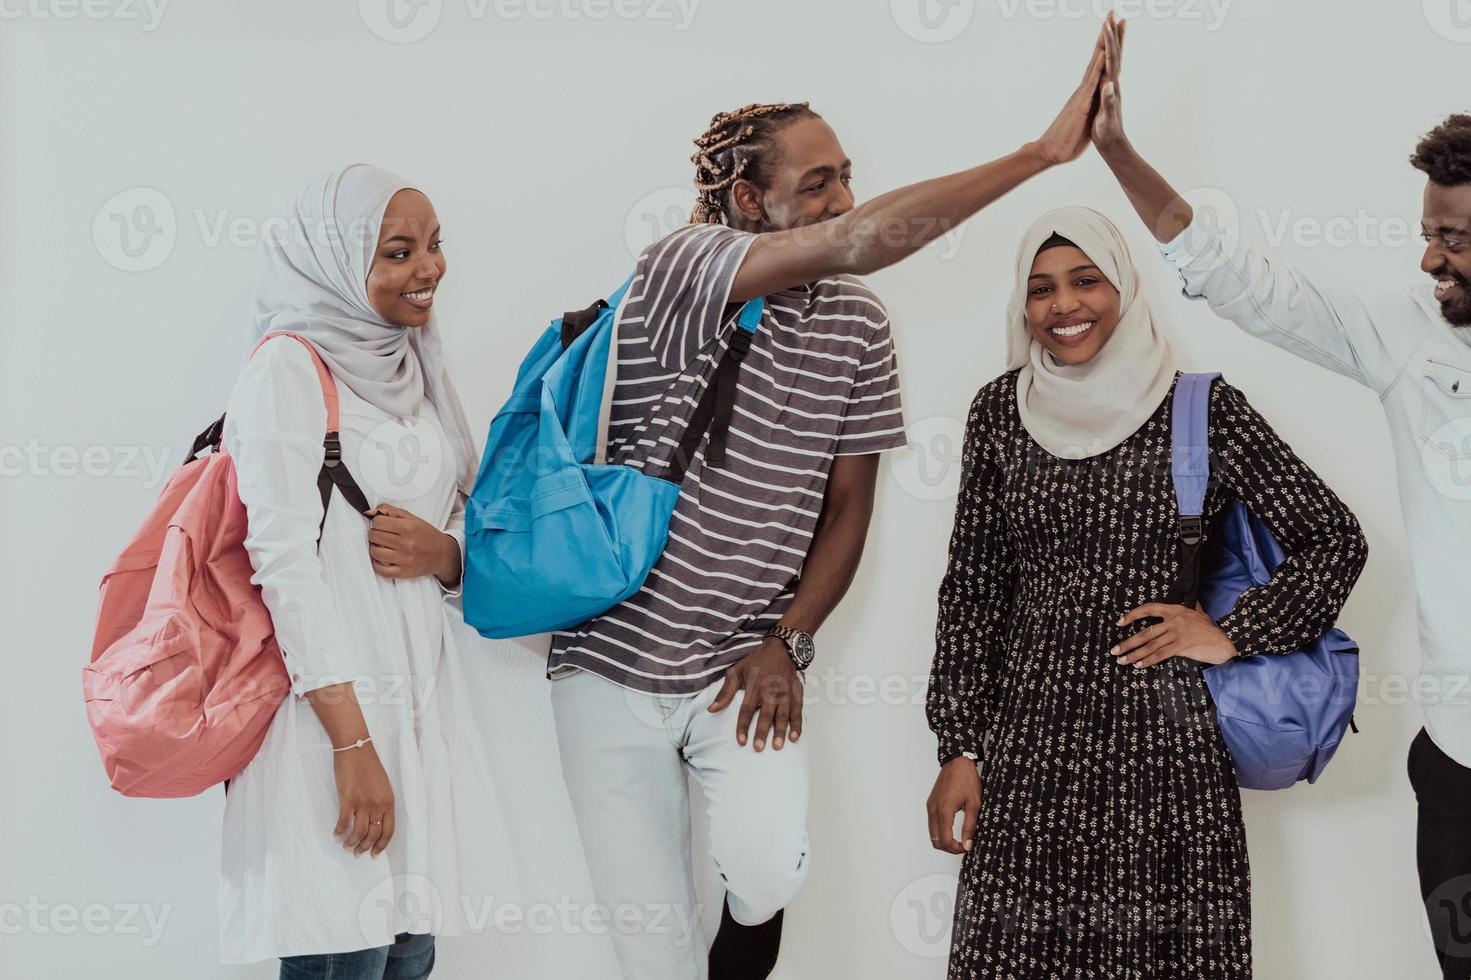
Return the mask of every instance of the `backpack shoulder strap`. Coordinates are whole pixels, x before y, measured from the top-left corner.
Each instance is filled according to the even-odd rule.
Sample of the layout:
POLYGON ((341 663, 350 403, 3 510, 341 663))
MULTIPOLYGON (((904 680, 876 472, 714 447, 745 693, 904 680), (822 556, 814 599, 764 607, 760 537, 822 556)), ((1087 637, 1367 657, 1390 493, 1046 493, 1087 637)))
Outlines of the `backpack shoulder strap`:
POLYGON ((1212 383, 1222 376, 1218 373, 1187 373, 1181 375, 1174 390, 1172 409, 1171 450, 1172 475, 1174 484, 1182 538, 1189 544, 1197 543, 1203 536, 1201 521, 1210 472, 1209 451, 1209 408, 1212 383))
POLYGON ((338 392, 332 380, 330 371, 314 346, 302 336, 286 331, 276 331, 264 335, 251 351, 251 357, 268 341, 277 337, 290 337, 306 348, 312 358, 327 411, 327 430, 330 435, 338 432, 340 421, 338 392))
POLYGON ((682 483, 688 466, 708 430, 710 437, 705 457, 707 465, 718 466, 724 465, 726 438, 731 419, 740 367, 750 349, 764 312, 764 298, 756 298, 745 303, 739 312, 727 349, 693 413, 664 477, 671 482, 682 483))
POLYGON ((302 336, 286 331, 277 331, 265 335, 251 352, 251 357, 267 341, 279 336, 290 337, 303 345, 311 356, 316 370, 327 413, 326 431, 324 437, 324 461, 318 476, 317 483, 322 502, 323 516, 319 525, 318 540, 319 547, 324 527, 332 489, 334 485, 351 506, 362 515, 372 509, 365 495, 343 461, 340 439, 340 414, 338 393, 329 369, 314 346, 302 336))

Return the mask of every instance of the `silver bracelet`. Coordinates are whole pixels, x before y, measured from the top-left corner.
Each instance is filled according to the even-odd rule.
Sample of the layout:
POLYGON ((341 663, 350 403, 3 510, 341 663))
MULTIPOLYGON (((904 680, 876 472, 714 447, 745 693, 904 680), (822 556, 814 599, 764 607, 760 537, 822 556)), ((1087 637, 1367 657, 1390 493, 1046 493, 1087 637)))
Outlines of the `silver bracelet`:
POLYGON ((336 753, 359 748, 373 740, 370 736, 358 740, 351 744, 339 748, 334 747, 332 751, 336 753))

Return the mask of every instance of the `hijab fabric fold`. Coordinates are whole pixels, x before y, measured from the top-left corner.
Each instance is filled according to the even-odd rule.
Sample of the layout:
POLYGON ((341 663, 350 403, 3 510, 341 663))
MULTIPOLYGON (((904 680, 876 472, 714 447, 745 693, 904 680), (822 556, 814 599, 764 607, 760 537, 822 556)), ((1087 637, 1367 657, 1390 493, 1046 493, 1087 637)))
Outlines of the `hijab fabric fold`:
POLYGON ((1039 218, 1025 234, 1016 257, 1016 283, 1008 308, 1008 371, 1020 369, 1015 390, 1021 419, 1030 436, 1053 456, 1077 460, 1099 455, 1116 448, 1151 417, 1167 393, 1176 373, 1173 351, 1154 321, 1126 244, 1118 230, 1105 216, 1085 207, 1067 207, 1051 211, 1039 218), (1079 366, 1060 363, 1035 339, 1027 322, 1028 277, 1038 250, 1054 234, 1063 236, 1083 251, 1120 293, 1120 319, 1110 338, 1093 358, 1079 366))
POLYGON ((425 326, 407 327, 389 323, 372 308, 366 286, 386 208, 397 191, 418 188, 393 173, 365 164, 354 164, 316 177, 291 200, 264 236, 254 318, 256 339, 272 331, 290 331, 310 340, 337 379, 361 398, 397 418, 415 417, 424 398, 434 405, 453 450, 462 491, 469 494, 478 468, 478 455, 460 401, 445 366, 439 330, 433 312, 425 326))

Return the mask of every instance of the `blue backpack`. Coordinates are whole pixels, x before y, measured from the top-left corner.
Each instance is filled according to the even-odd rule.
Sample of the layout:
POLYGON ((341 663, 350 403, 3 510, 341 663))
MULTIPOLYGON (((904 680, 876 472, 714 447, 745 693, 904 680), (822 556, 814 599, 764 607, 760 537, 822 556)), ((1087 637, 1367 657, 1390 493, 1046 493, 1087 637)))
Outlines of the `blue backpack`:
POLYGON ((603 463, 612 387, 616 377, 615 316, 631 278, 608 299, 554 320, 520 366, 512 395, 494 417, 473 492, 467 504, 463 607, 466 622, 487 638, 514 637, 576 626, 636 593, 663 551, 685 471, 708 430, 705 465, 721 466, 739 370, 764 312, 764 300, 751 300, 742 307, 729 346, 688 423, 683 439, 667 463, 648 462, 646 469, 603 463))
MULTIPOLYGON (((1239 785, 1251 789, 1282 789, 1304 779, 1314 783, 1328 763, 1352 721, 1359 676, 1358 644, 1334 627, 1301 649, 1280 655, 1268 654, 1238 658, 1203 670, 1222 736, 1233 759, 1239 785)), ((1183 578, 1172 598, 1189 604, 1193 594, 1214 621, 1229 613, 1244 590, 1266 583, 1286 555, 1276 538, 1238 499, 1219 517, 1211 541, 1201 550, 1203 508, 1209 476, 1208 422, 1211 384, 1220 374, 1182 374, 1174 392, 1172 420, 1172 470, 1178 506, 1183 578)))

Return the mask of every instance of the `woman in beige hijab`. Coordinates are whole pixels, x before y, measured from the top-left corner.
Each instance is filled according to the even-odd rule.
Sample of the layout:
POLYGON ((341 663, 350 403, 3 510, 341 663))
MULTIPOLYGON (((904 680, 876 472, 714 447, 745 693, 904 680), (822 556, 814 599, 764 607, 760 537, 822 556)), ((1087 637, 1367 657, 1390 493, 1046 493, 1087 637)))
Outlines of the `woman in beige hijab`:
POLYGON ((1171 395, 1178 376, 1170 347, 1149 308, 1125 243, 1111 222, 1090 209, 1064 208, 1045 215, 1026 233, 1017 256, 1017 284, 1008 311, 1009 371, 982 388, 970 409, 948 569, 940 589, 937 646, 927 705, 942 768, 928 803, 931 839, 936 848, 963 855, 949 976, 1205 977, 1228 980, 1250 977, 1249 870, 1238 786, 1201 677, 1202 667, 1235 657, 1287 652, 1330 627, 1361 569, 1368 551, 1353 515, 1231 386, 1218 381, 1212 390, 1209 434, 1213 477, 1203 512, 1207 526, 1236 497, 1272 530, 1289 555, 1268 585, 1248 590, 1219 623, 1172 597, 1182 569, 1171 464, 1171 395))

